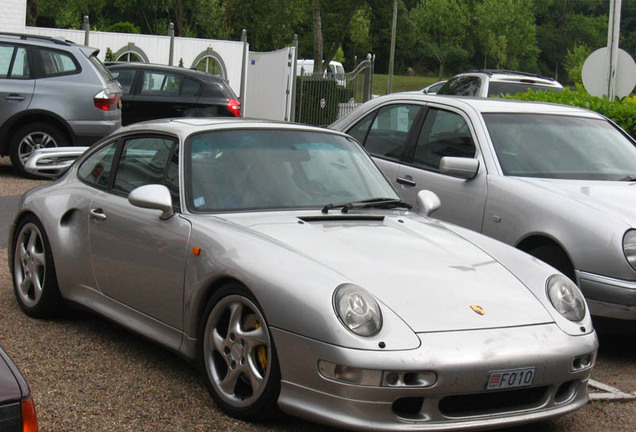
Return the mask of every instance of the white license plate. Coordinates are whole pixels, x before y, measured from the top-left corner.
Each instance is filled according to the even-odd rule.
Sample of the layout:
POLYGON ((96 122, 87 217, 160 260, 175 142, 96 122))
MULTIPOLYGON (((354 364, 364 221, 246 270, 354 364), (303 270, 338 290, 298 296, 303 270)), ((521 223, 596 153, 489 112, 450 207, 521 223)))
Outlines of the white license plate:
POLYGON ((487 390, 496 390, 516 388, 526 387, 532 385, 536 371, 536 367, 528 367, 530 368, 515 369, 491 372, 488 381, 487 390))

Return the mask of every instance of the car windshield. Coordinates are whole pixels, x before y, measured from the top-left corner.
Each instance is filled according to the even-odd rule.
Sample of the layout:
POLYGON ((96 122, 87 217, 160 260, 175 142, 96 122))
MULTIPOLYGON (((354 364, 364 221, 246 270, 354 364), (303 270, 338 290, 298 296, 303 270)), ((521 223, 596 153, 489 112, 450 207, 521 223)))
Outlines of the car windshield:
POLYGON ((197 212, 237 211, 250 209, 321 208, 328 204, 354 202, 378 198, 395 199, 399 197, 368 156, 355 142, 342 136, 326 133, 291 130, 279 130, 245 129, 239 130, 206 132, 192 136, 186 143, 186 180, 188 209, 197 212))
POLYGON ((501 166, 505 175, 512 176, 590 180, 627 180, 636 176, 636 148, 633 141, 606 120, 571 116, 519 113, 494 113, 483 115, 501 166))

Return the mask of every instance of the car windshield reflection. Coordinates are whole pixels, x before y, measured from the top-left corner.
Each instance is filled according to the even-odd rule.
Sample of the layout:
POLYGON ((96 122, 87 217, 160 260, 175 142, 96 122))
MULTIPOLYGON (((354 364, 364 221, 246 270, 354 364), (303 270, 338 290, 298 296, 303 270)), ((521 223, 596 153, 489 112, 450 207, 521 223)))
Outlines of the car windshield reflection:
POLYGON ((321 208, 330 203, 361 201, 377 197, 399 199, 394 190, 359 146, 345 137, 325 133, 257 129, 207 132, 191 137, 186 146, 187 201, 190 210, 196 212, 236 211, 254 209, 321 208))
POLYGON ((504 174, 510 176, 587 180, 608 180, 621 181, 636 176, 636 149, 633 142, 608 122, 604 120, 579 117, 536 114, 489 113, 483 115, 504 174))

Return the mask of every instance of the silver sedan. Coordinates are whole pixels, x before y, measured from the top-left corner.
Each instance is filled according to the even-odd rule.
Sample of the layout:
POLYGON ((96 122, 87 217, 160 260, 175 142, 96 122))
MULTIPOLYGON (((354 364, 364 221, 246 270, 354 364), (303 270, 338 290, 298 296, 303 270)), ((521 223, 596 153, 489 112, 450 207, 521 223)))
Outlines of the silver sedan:
POLYGON ((87 150, 58 181, 25 193, 11 230, 9 258, 17 302, 25 313, 36 318, 62 314, 71 305, 79 305, 104 316, 200 364, 212 397, 227 414, 245 420, 263 420, 282 412, 341 427, 372 430, 411 430, 474 429, 530 422, 560 415, 581 407, 588 401, 587 384, 599 345, 586 304, 577 286, 559 272, 526 254, 474 232, 425 217, 440 204, 435 194, 424 191, 417 195, 422 214, 415 213, 398 196, 363 149, 349 137, 337 132, 296 125, 221 119, 179 119, 140 124, 124 128, 87 150))
POLYGON ((443 204, 436 217, 477 231, 514 246, 547 262, 579 284, 594 315, 636 321, 636 143, 631 137, 603 116, 585 109, 551 104, 505 100, 430 96, 414 93, 403 93, 375 99, 333 124, 332 128, 349 133, 363 144, 404 199, 414 204, 419 190, 428 189, 440 196, 443 204))

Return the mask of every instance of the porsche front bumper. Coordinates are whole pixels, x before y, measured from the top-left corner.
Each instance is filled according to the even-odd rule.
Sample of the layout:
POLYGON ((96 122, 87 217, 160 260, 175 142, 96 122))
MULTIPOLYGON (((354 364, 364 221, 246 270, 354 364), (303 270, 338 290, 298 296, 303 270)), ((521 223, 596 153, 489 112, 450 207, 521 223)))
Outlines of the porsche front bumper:
POLYGON ((575 337, 566 335, 554 323, 522 327, 419 334, 421 345, 418 349, 403 351, 369 351, 349 349, 320 342, 276 329, 272 330, 280 361, 282 380, 279 406, 287 413, 318 422, 351 429, 394 430, 414 431, 418 430, 479 429, 512 425, 536 421, 564 414, 582 407, 588 402, 587 384, 596 355, 598 344, 596 333, 590 333, 575 337), (326 378, 318 369, 324 361, 353 368, 402 376, 433 373, 437 378, 433 384, 399 379, 393 386, 384 379, 380 385, 357 385, 326 378), (530 387, 494 391, 486 391, 490 374, 494 371, 537 368, 530 387))

